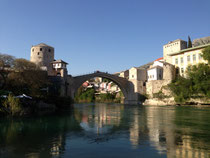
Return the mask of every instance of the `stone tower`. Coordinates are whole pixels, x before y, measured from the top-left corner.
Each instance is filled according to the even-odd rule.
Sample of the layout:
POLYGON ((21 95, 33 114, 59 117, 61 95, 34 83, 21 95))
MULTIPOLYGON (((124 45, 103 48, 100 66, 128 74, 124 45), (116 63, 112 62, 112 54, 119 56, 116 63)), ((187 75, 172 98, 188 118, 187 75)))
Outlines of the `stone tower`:
POLYGON ((49 76, 50 74, 51 76, 53 68, 52 67, 52 63, 54 60, 54 48, 50 46, 43 43, 41 43, 37 45, 31 47, 31 56, 30 61, 41 67, 42 69, 47 71, 49 76))
POLYGON ((180 39, 176 39, 178 40, 171 41, 167 44, 163 46, 163 53, 164 61, 172 64, 172 57, 170 56, 171 54, 179 52, 179 51, 187 48, 187 42, 180 39))

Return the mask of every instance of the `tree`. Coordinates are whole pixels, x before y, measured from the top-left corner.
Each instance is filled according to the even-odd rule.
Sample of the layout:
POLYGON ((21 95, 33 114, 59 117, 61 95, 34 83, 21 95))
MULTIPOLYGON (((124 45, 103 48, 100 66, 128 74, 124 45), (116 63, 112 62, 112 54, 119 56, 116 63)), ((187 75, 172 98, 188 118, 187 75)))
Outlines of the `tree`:
POLYGON ((188 48, 192 48, 192 44, 190 36, 188 36, 188 48))
POLYGON ((206 47, 202 52, 203 54, 202 55, 205 60, 207 60, 210 65, 210 46, 206 47))
POLYGON ((14 63, 15 57, 11 56, 12 55, 2 54, 0 52, 0 65, 1 69, 3 67, 12 67, 14 63))
POLYGON ((5 54, 1 54, 0 52, 0 87, 1 89, 4 88, 5 84, 6 86, 7 77, 10 71, 14 64, 15 57, 5 54))
POLYGON ((179 77, 169 85, 170 90, 172 91, 174 95, 175 101, 179 103, 183 103, 187 101, 191 98, 198 98, 196 97, 203 98, 210 98, 210 66, 203 63, 200 64, 187 67, 187 73, 186 71, 187 78, 179 77))
POLYGON ((15 59, 14 62, 14 69, 19 71, 30 70, 39 70, 39 67, 35 64, 25 59, 19 58, 21 59, 15 59))
POLYGON ((29 95, 39 97, 41 94, 41 88, 42 88, 46 87, 49 83, 48 81, 47 72, 45 71, 40 70, 35 64, 25 59, 16 59, 14 62, 14 71, 11 72, 8 76, 8 80, 7 89, 13 91, 15 95, 16 94, 20 94, 25 93, 29 95))

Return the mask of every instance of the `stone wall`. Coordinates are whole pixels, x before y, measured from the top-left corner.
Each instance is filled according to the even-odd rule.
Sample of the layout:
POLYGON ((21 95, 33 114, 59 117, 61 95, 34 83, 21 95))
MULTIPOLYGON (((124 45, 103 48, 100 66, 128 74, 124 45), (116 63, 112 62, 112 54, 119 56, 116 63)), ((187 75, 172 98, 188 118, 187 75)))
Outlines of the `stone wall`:
POLYGON ((156 80, 152 81, 146 82, 146 94, 149 95, 150 98, 152 98, 154 93, 157 93, 161 91, 164 93, 162 94, 169 96, 171 94, 169 90, 166 88, 165 88, 170 82, 171 84, 171 80, 156 80))
POLYGON ((175 79, 176 73, 176 69, 174 65, 168 64, 164 64, 163 67, 163 80, 171 80, 171 81, 175 79))

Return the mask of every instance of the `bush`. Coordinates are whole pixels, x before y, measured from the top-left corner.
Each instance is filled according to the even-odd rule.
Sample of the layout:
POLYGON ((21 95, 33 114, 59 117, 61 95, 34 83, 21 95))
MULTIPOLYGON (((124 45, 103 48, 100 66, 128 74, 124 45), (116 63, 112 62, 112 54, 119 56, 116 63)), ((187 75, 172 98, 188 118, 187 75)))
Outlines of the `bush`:
POLYGON ((161 99, 168 98, 167 94, 166 96, 161 90, 157 93, 153 93, 153 97, 156 98, 161 99))
POLYGON ((2 109, 3 107, 3 111, 13 116, 18 114, 22 111, 22 107, 19 99, 14 97, 15 96, 9 95, 3 102, 2 107, 3 105, 2 109))

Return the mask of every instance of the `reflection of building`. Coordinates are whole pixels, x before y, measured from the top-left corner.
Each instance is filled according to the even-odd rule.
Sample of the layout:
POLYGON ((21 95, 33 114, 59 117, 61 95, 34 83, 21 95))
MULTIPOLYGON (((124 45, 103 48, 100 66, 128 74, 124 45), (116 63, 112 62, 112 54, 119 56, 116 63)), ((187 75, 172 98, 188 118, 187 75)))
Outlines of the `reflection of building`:
POLYGON ((99 134, 104 134, 110 131, 109 130, 109 129, 114 126, 118 126, 120 123, 121 117, 122 105, 114 106, 107 106, 107 104, 96 104, 92 112, 88 109, 91 107, 87 106, 87 107, 83 109, 82 114, 82 118, 81 127, 87 131, 92 132, 99 134))
POLYGON ((138 112, 140 111, 137 110, 135 111, 134 112, 134 116, 133 120, 134 119, 132 123, 132 125, 130 129, 130 139, 131 143, 134 148, 138 148, 137 147, 139 144, 139 139, 140 135, 139 137, 140 131, 140 129, 139 122, 140 124, 139 119, 140 119, 139 116, 138 112))
MULTIPOLYGON (((151 145, 155 147, 155 149, 159 151, 159 153, 163 153, 166 152, 167 156, 167 157, 172 158, 170 157, 185 158, 205 158, 209 157, 208 152, 206 151, 203 143, 193 139, 191 136, 187 135, 188 131, 188 129, 182 129, 182 131, 186 134, 183 134, 177 133, 178 127, 173 125, 177 116, 175 115, 176 109, 175 107, 164 109, 160 107, 148 107, 150 108, 146 108, 147 118, 147 126, 149 130, 149 138, 152 143, 151 145)), ((189 129, 190 131, 193 129, 189 129)), ((180 117, 179 114, 178 117, 180 117)))
POLYGON ((155 147, 159 152, 160 153, 167 151, 167 156, 170 157, 174 157, 175 154, 173 153, 176 152, 172 150, 174 150, 175 143, 174 138, 175 137, 174 134, 173 128, 174 129, 171 123, 173 121, 174 117, 174 108, 170 109, 164 110, 160 107, 148 107, 150 108, 146 108, 147 114, 147 126, 149 130, 149 138, 152 143, 151 145, 155 147))
MULTIPOLYGON (((182 136, 181 141, 182 139, 182 143, 181 145, 177 145, 176 150, 175 148, 176 152, 176 157, 183 158, 208 158, 210 156, 205 150, 197 148, 198 149, 193 148, 191 139, 193 139, 189 136, 184 136, 186 135, 182 136)), ((202 144, 201 145, 202 147, 202 144)))

